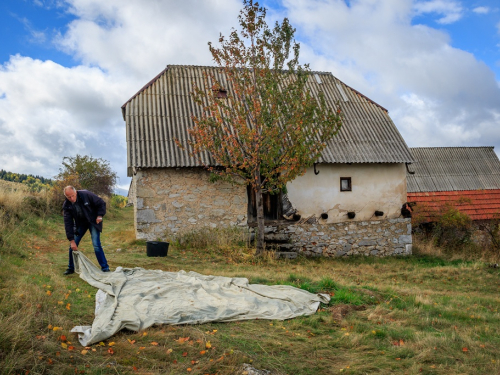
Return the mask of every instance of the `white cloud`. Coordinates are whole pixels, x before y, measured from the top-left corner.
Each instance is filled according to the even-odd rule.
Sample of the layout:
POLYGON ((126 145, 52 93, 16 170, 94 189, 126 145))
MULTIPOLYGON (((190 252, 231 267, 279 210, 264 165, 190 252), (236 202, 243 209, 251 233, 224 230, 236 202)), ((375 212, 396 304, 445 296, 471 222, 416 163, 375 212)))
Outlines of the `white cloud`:
MULTIPOLYGON (((229 34, 231 26, 236 25, 236 17, 241 6, 240 0, 214 0, 201 2, 196 0, 145 0, 140 2, 133 0, 33 0, 35 5, 49 9, 69 12, 77 18, 68 24, 67 31, 57 36, 55 44, 82 64, 68 69, 51 61, 43 61, 21 56, 13 56, 0 67, 0 159, 2 168, 21 173, 31 173, 51 177, 57 173, 63 157, 78 154, 89 154, 109 160, 121 178, 119 184, 128 186, 126 167, 125 125, 121 115, 121 105, 168 64, 211 64, 207 41, 217 41, 220 33, 229 34)), ((32 27, 26 19, 25 27, 32 27)), ((33 38, 37 36, 31 28, 33 38)))
POLYGON ((103 157, 115 163, 121 169, 125 168, 123 161, 124 149, 123 124, 118 120, 124 92, 133 90, 130 83, 117 81, 109 78, 100 69, 81 66, 73 68, 66 68, 50 61, 34 60, 28 57, 14 56, 7 63, 0 67, 0 147, 0 165, 5 169, 17 172, 30 173, 51 177, 56 173, 63 156, 70 156, 79 153, 103 157))
POLYGON ((480 6, 473 9, 473 12, 479 14, 488 14, 490 11, 490 7, 480 6))
POLYGON ((147 0, 143 1, 121 0, 68 0, 70 12, 79 18, 69 24, 68 31, 59 37, 58 44, 62 49, 74 55, 86 64, 95 65, 115 74, 132 75, 143 79, 152 78, 168 64, 211 64, 211 57, 207 45, 208 41, 217 41, 221 31, 228 35, 231 26, 235 25, 237 15, 242 3, 236 0, 220 0, 206 1, 186 0, 182 1, 172 0, 147 0))
POLYGON ((500 145, 500 132, 492 130, 499 127, 498 116, 500 112, 500 91, 493 72, 483 63, 476 60, 472 54, 451 46, 449 36, 444 32, 422 25, 412 25, 412 0, 388 0, 380 2, 374 0, 352 1, 350 8, 342 1, 334 1, 326 5, 321 0, 286 0, 285 5, 292 24, 301 30, 302 38, 308 42, 302 44, 302 62, 310 61, 313 69, 330 71, 340 79, 390 110, 391 117, 410 146, 421 146, 500 145))
MULTIPOLYGON (((125 131, 120 106, 168 64, 212 64, 207 41, 218 41, 219 31, 228 36, 231 26, 237 26, 236 17, 241 6, 240 0, 181 1, 167 0, 68 0, 63 9, 60 0, 49 0, 42 3, 45 7, 60 6, 59 11, 66 9, 76 17, 56 40, 58 46, 81 62, 79 66, 67 68, 50 61, 43 61, 21 56, 13 56, 0 67, 0 166, 16 172, 40 174, 49 177, 55 175, 64 155, 87 154, 107 159, 121 177, 120 186, 127 186, 125 131)), ((344 0, 283 0, 284 8, 270 13, 273 18, 289 17, 301 42, 301 62, 311 62, 312 69, 332 72, 337 77, 390 110, 391 116, 410 146, 496 145, 500 149, 500 90, 492 71, 471 54, 452 47, 448 33, 423 25, 412 25, 413 17, 426 14, 437 14, 441 23, 459 19, 464 12, 458 1, 376 0, 351 0, 348 6, 344 0)))
POLYGON ((443 24, 449 24, 457 21, 461 19, 463 15, 463 9, 458 1, 450 0, 430 0, 426 1, 416 1, 414 5, 414 10, 418 16, 419 15, 429 13, 433 13, 443 16, 436 22, 443 24))

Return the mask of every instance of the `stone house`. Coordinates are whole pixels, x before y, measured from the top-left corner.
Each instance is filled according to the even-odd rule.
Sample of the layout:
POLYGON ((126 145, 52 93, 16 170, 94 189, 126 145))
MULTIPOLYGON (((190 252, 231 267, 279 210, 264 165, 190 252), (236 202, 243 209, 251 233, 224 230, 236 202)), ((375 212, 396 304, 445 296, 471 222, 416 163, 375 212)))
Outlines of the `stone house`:
POLYGON ((407 172, 407 199, 410 205, 414 206, 415 212, 430 220, 445 205, 450 205, 467 214, 472 220, 479 222, 500 216, 500 161, 494 151, 494 147, 431 147, 429 148, 410 148, 415 160, 407 172))
MULTIPOLYGON (((303 175, 287 185, 287 194, 277 202, 268 197, 266 211, 273 219, 273 210, 279 210, 276 219, 281 219, 281 212, 287 218, 301 220, 270 225, 268 230, 287 237, 294 250, 310 255, 332 256, 358 254, 386 255, 411 253, 411 220, 402 217, 401 210, 407 200, 406 169, 413 158, 405 142, 384 108, 339 80, 330 73, 312 72, 307 88, 314 94, 321 90, 330 105, 340 102, 345 117, 341 130, 328 144, 318 162, 303 175)), ((193 66, 175 66, 169 65, 122 106, 122 112, 126 125, 128 175, 132 177, 131 196, 134 205, 136 238, 153 239, 174 235, 204 226, 215 227, 235 225, 245 226, 252 221, 252 198, 246 186, 210 181, 210 175, 199 161, 191 156, 186 141, 189 137, 187 129, 193 125, 191 115, 200 115, 200 109, 191 98, 192 82, 202 87, 203 72, 213 72, 223 84, 227 81, 218 68, 193 66), (176 138, 187 147, 187 151, 180 149, 175 143, 176 138)), ((210 155, 203 154, 203 163, 210 165, 210 155)))

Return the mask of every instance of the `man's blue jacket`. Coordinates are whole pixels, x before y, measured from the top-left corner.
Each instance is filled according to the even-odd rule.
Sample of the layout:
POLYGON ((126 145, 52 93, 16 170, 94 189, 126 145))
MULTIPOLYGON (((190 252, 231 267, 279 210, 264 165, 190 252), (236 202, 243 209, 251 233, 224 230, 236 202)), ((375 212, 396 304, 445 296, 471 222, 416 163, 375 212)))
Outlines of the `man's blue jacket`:
POLYGON ((75 227, 86 226, 91 225, 98 229, 99 232, 102 232, 102 221, 98 225, 96 222, 97 217, 99 216, 103 217, 106 213, 106 204, 103 199, 91 192, 86 190, 77 190, 77 202, 81 205, 83 213, 86 219, 86 222, 79 222, 76 210, 73 204, 66 198, 63 204, 63 212, 66 235, 68 240, 70 241, 74 240, 75 232, 75 227))

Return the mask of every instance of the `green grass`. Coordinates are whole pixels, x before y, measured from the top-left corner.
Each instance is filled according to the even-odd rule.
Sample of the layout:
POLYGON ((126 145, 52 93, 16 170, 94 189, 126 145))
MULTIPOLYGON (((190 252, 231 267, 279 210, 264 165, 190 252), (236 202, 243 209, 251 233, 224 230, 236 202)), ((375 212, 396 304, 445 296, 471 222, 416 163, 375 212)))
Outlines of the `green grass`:
MULTIPOLYGON (((67 263, 67 248, 61 216, 24 217, 23 221, 0 232, 7 240, 0 254, 0 374, 117 374, 235 374, 244 362, 276 374, 500 374, 500 272, 478 261, 449 260, 428 255, 401 258, 299 259, 293 260, 255 259, 236 232, 218 233, 229 237, 212 244, 201 233, 185 238, 185 244, 171 244, 168 256, 163 258, 148 258, 144 241, 135 240, 133 228, 133 208, 114 209, 106 217, 102 240, 110 266, 139 267, 172 271, 186 270, 207 274, 249 278, 250 283, 291 285, 317 293, 328 293, 331 297, 330 303, 311 316, 282 321, 259 320, 186 326, 156 326, 141 332, 122 331, 102 344, 93 345, 88 349, 82 348, 70 330, 75 325, 92 324, 96 290, 75 275, 68 277, 62 275, 67 263), (62 345, 61 334, 67 337, 66 348, 62 345)), ((87 235, 80 248, 93 259, 91 242, 87 235)))

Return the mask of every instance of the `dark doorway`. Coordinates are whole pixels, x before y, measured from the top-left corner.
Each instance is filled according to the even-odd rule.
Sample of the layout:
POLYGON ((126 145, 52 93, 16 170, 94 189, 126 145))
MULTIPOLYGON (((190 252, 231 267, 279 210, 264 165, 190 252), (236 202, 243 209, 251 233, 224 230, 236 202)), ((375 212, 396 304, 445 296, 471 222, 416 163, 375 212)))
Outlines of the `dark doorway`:
MULTIPOLYGON (((267 193, 263 194, 264 220, 281 220, 282 218, 283 207, 282 202, 282 193, 280 192, 275 194, 271 194, 267 193)), ((255 193, 249 185, 247 187, 248 209, 247 218, 248 216, 248 222, 252 223, 257 221, 257 211, 256 204, 255 193)))

